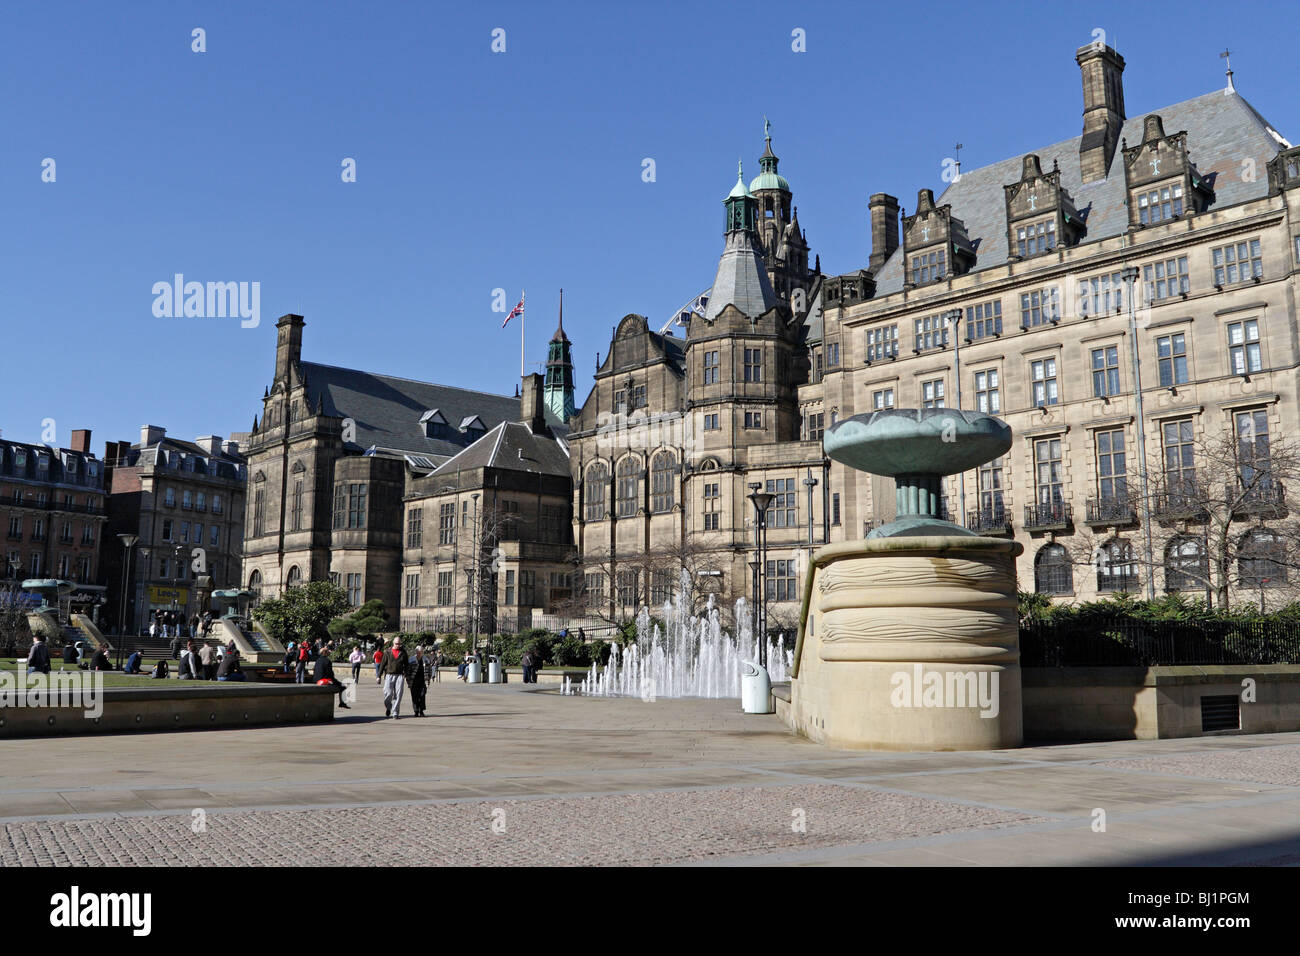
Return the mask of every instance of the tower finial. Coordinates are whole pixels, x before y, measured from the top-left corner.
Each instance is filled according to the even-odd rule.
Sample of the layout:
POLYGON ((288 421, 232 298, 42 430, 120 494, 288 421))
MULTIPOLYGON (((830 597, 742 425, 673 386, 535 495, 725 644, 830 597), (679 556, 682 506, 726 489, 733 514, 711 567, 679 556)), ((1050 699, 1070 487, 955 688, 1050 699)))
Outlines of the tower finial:
POLYGON ((743 161, 740 159, 738 159, 738 181, 743 182, 743 161))
POLYGON ((1220 58, 1226 59, 1226 67, 1227 87, 1224 94, 1236 93, 1233 79, 1234 71, 1232 71, 1230 61, 1230 49, 1226 49, 1220 54, 1220 58))
POLYGON ((770 135, 771 123, 765 115, 764 120, 765 139, 770 143, 771 136, 770 135))

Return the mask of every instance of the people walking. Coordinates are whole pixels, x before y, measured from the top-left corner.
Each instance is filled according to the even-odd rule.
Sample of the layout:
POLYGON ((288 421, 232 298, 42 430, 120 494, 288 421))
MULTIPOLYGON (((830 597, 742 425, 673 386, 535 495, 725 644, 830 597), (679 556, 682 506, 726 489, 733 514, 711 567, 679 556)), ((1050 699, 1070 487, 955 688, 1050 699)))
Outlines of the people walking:
POLYGON ((353 649, 348 659, 352 667, 352 677, 354 686, 359 685, 359 678, 361 667, 366 658, 359 645, 353 647, 353 649))
POLYGON ((384 673, 383 696, 386 716, 395 719, 399 718, 401 701, 405 687, 406 675, 410 666, 410 659, 401 645, 401 637, 394 637, 391 650, 382 655, 384 673))
POLYGON ((339 693, 339 707, 343 709, 350 709, 344 698, 344 694, 346 690, 346 685, 336 679, 334 673, 330 656, 332 645, 327 642, 323 647, 314 665, 314 680, 318 685, 326 682, 339 693))
POLYGON ((381 683, 383 671, 383 662, 384 658, 383 641, 380 639, 378 646, 374 653, 373 658, 375 670, 376 682, 377 685, 381 683))
POLYGON ((523 683, 532 683, 534 680, 533 676, 534 658, 531 648, 526 650, 521 658, 521 665, 523 669, 523 683))
POLYGON ((415 717, 424 717, 427 684, 426 663, 422 647, 416 647, 415 657, 411 662, 409 673, 409 682, 413 712, 415 717))

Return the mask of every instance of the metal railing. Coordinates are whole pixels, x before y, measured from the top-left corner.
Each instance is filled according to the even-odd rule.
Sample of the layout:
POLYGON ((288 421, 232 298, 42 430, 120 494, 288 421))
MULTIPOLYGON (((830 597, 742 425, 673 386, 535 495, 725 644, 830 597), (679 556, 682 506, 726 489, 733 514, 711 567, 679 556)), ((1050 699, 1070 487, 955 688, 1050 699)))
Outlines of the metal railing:
POLYGON ((966 514, 966 526, 968 530, 978 533, 991 532, 1006 532, 1011 524, 1011 513, 1002 502, 992 506, 975 510, 966 514))
POLYGON ((1086 621, 1049 622, 1033 621, 1020 625, 1021 667, 1135 666, 1140 667, 1186 665, 1300 664, 1300 623, 1271 621, 1147 622, 1124 618, 1100 618, 1086 621))
POLYGON ((1093 498, 1086 501, 1086 521, 1090 524, 1115 524, 1130 523, 1136 521, 1136 513, 1131 501, 1122 498, 1112 497, 1093 498))
POLYGON ((1025 506, 1023 527, 1030 531, 1067 527, 1072 521, 1073 517, 1071 504, 1064 501, 1053 501, 1033 504, 1025 506))

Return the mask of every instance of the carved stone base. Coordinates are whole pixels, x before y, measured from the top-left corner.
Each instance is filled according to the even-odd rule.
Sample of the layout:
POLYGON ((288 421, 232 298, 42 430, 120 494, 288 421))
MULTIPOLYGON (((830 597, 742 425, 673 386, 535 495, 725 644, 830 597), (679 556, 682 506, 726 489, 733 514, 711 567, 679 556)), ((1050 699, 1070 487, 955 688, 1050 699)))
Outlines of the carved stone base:
POLYGON ((1000 749, 1022 744, 1022 726, 1015 561, 1023 547, 1014 541, 966 535, 875 539, 830 545, 815 553, 804 599, 787 718, 794 730, 830 747, 916 751, 1000 749))

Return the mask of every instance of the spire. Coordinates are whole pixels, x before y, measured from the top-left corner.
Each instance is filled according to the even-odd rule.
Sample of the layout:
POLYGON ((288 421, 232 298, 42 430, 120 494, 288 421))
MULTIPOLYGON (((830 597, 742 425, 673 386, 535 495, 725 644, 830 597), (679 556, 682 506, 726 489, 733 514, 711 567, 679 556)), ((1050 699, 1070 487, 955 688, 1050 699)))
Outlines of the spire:
POLYGON ((773 153, 771 146, 771 137, 770 133, 771 127, 770 121, 765 116, 764 120, 765 138, 765 150, 759 159, 761 172, 776 174, 779 161, 778 157, 773 153))
POLYGON ((727 305, 733 305, 750 318, 764 314, 776 304, 777 298, 763 262, 756 230, 757 203, 743 184, 743 168, 738 171, 742 177, 724 202, 726 209, 726 235, 724 251, 720 259, 705 314, 706 319, 712 323, 727 305))
POLYGON ((561 287, 560 291, 559 310, 559 321, 557 329, 551 340, 552 343, 557 342, 569 342, 563 328, 563 291, 561 287))
POLYGON ((259 431, 258 416, 255 414, 252 425, 251 433, 255 434, 259 431))
POLYGON ((562 422, 567 422, 576 412, 574 392, 574 376, 569 339, 563 329, 563 290, 560 289, 559 325, 549 344, 542 398, 544 406, 562 422))
POLYGON ((1225 48, 1224 52, 1220 54, 1220 58, 1226 59, 1226 68, 1227 86, 1225 90, 1225 95, 1236 93, 1233 79, 1234 73, 1231 68, 1230 59, 1230 50, 1225 48))

